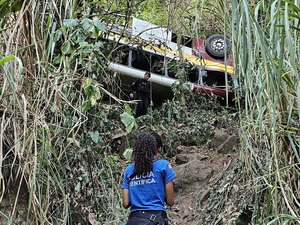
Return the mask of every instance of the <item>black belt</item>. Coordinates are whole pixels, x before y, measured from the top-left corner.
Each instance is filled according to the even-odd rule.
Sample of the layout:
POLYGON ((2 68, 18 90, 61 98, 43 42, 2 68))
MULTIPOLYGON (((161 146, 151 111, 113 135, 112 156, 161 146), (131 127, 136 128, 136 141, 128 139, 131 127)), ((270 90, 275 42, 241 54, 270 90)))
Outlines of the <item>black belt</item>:
POLYGON ((150 220, 151 221, 156 221, 154 220, 158 217, 166 218, 167 220, 167 215, 165 211, 153 210, 147 210, 143 211, 135 211, 130 213, 129 218, 133 217, 146 218, 150 220))

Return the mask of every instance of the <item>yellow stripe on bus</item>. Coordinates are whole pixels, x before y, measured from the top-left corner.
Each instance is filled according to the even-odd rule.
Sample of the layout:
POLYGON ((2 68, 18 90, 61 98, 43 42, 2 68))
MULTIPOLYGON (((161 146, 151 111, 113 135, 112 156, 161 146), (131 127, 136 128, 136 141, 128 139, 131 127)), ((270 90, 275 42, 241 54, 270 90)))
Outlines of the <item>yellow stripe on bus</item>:
MULTIPOLYGON (((168 53, 171 55, 177 56, 181 58, 185 59, 190 62, 197 65, 201 66, 207 69, 212 69, 226 72, 226 68, 228 74, 232 75, 234 70, 232 66, 226 65, 221 63, 215 62, 208 60, 202 59, 196 56, 183 53, 181 57, 179 55, 177 51, 166 49, 168 48, 162 47, 159 48, 155 46, 151 46, 152 49, 163 54, 168 53)), ((149 48, 143 47, 143 49, 147 49, 149 48)))
MULTIPOLYGON (((225 72, 227 70, 228 75, 233 75, 234 69, 232 66, 223 64, 224 63, 215 62, 208 60, 202 59, 194 55, 187 54, 185 53, 179 54, 179 52, 178 51, 170 50, 170 49, 163 46, 157 47, 156 45, 149 43, 147 43, 147 45, 141 47, 146 51, 148 51, 157 53, 157 52, 163 55, 169 54, 168 55, 170 56, 166 56, 170 58, 174 57, 178 57, 186 60, 196 65, 198 65, 206 69, 210 69, 225 72)), ((133 44, 131 43, 130 43, 124 38, 117 34, 110 34, 109 37, 110 40, 118 40, 122 43, 127 44, 133 44)))

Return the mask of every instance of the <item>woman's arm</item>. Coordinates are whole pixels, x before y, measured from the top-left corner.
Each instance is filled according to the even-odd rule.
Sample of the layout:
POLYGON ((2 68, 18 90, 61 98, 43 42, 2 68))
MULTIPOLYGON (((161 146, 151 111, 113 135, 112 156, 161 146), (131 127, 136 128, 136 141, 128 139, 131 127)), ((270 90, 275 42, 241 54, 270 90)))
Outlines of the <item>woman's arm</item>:
POLYGON ((122 204, 125 209, 129 208, 130 207, 129 198, 129 193, 128 189, 123 189, 123 195, 122 204))
POLYGON ((166 195, 166 201, 167 205, 172 206, 174 205, 174 185, 173 181, 171 181, 165 185, 166 195))

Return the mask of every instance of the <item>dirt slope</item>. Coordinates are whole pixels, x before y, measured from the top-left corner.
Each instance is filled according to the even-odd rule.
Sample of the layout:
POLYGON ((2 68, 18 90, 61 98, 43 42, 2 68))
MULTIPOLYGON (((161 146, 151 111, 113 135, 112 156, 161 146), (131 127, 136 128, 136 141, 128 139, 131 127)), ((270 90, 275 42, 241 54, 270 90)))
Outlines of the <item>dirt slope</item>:
MULTIPOLYGON (((216 130, 214 139, 210 148, 206 147, 201 148, 192 146, 189 147, 183 146, 178 147, 181 153, 174 157, 172 164, 177 176, 175 183, 175 189, 176 195, 175 206, 169 210, 169 216, 173 225, 191 225, 214 224, 213 221, 221 220, 219 224, 235 224, 234 220, 243 212, 239 207, 240 197, 239 191, 241 191, 239 181, 233 178, 230 174, 238 163, 238 154, 236 150, 238 144, 238 140, 234 134, 230 134, 226 131, 216 130), (228 214, 218 218, 220 215, 219 210, 223 210, 228 214), (229 179, 225 187, 222 185, 229 179), (234 204, 227 204, 232 201, 234 204), (214 202, 217 198, 221 199, 214 202), (216 210, 209 209, 214 207, 216 210)), ((236 173, 235 177, 239 176, 236 173)))
POLYGON ((175 160, 178 163, 175 163, 174 169, 178 177, 175 181, 175 185, 176 197, 175 206, 170 210, 169 215, 174 225, 185 224, 201 224, 201 221, 197 221, 199 215, 195 215, 195 212, 202 208, 209 197, 211 185, 219 179, 222 179, 222 174, 229 166, 236 157, 236 154, 227 154, 217 153, 207 149, 199 149, 192 147, 185 147, 182 154, 178 155, 175 160), (182 162, 182 158, 187 161, 182 162))

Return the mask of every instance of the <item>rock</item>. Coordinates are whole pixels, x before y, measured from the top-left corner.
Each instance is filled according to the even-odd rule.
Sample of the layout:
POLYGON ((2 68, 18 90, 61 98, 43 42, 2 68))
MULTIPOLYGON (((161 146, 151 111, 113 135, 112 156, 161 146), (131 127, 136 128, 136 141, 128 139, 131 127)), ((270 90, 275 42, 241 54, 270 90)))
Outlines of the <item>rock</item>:
POLYGON ((205 190, 201 195, 200 199, 200 203, 202 203, 207 200, 210 196, 210 190, 205 190))
POLYGON ((204 155, 199 155, 195 158, 197 158, 197 160, 203 161, 210 158, 209 157, 209 156, 206 155, 202 156, 204 155))
POLYGON ((220 145, 217 151, 219 153, 221 153, 226 154, 234 151, 237 147, 239 143, 239 137, 235 135, 230 136, 221 146, 220 145))
POLYGON ((213 169, 206 163, 201 162, 198 160, 193 160, 189 162, 181 165, 176 166, 174 169, 176 174, 177 174, 177 178, 175 181, 175 187, 177 190, 182 189, 182 190, 186 190, 195 185, 196 182, 198 186, 199 185, 207 181, 211 176, 213 172, 213 169))
POLYGON ((178 155, 177 155, 175 159, 175 163, 178 165, 181 165, 187 163, 189 161, 189 157, 185 155, 181 154, 180 154, 178 155))
POLYGON ((212 148, 217 149, 229 138, 229 136, 225 131, 220 129, 216 129, 215 132, 214 136, 212 140, 212 148))

